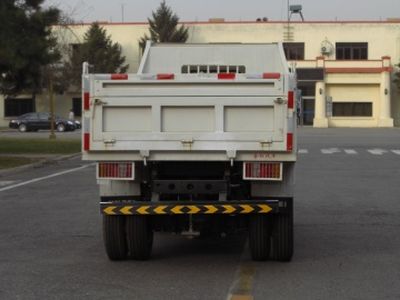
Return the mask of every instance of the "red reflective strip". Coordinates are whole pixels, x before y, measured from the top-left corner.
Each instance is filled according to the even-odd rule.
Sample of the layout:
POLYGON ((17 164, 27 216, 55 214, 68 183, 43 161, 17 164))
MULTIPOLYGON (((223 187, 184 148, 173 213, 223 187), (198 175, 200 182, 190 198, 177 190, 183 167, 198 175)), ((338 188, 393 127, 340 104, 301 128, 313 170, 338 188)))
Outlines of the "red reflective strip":
POLYGON ((157 74, 157 80, 173 80, 175 78, 174 74, 157 74))
POLYGON ((263 79, 280 79, 281 75, 280 73, 263 73, 263 79))
POLYGON ((287 151, 292 151, 293 149, 293 133, 287 133, 287 151))
POLYGON ((111 80, 127 80, 128 78, 128 74, 111 74, 111 80))
POLYGON ((289 109, 293 109, 294 107, 294 93, 293 91, 289 91, 288 94, 288 107, 289 109))
POLYGON ((104 163, 99 163, 99 178, 131 178, 133 173, 132 163, 128 163, 124 162, 118 163, 106 162, 104 163))
POLYGON ((232 80, 236 78, 236 74, 234 73, 218 73, 218 79, 225 80, 232 80))
POLYGON ((83 148, 86 152, 87 151, 90 149, 90 134, 88 133, 84 133, 83 148))
POLYGON ((90 108, 90 96, 89 92, 84 92, 84 97, 83 106, 84 110, 89 110, 90 108))

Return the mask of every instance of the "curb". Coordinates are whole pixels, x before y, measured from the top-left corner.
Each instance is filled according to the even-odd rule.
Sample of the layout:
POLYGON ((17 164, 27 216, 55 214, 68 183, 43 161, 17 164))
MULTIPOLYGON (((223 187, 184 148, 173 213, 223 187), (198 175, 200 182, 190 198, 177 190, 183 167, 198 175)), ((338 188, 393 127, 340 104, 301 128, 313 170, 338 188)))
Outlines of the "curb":
POLYGON ((13 168, 6 169, 2 170, 0 170, 0 177, 11 174, 17 173, 26 170, 40 167, 46 164, 48 164, 54 162, 71 159, 77 157, 78 157, 82 154, 80 153, 73 153, 75 154, 62 155, 54 157, 48 158, 43 159, 33 163, 20 166, 13 168))

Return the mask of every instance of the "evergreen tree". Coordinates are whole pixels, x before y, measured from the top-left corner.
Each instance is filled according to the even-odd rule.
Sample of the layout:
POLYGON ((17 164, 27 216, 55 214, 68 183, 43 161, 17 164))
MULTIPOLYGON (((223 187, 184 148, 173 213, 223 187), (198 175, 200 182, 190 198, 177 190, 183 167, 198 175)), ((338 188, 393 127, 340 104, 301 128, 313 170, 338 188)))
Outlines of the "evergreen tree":
POLYGON ((72 53, 69 65, 69 70, 72 84, 79 88, 81 80, 82 63, 86 61, 92 66, 91 72, 96 73, 125 73, 130 65, 125 64, 125 56, 122 56, 122 51, 121 46, 117 43, 113 43, 110 36, 107 35, 106 30, 100 27, 98 23, 93 23, 84 36, 84 40, 82 44, 76 46, 72 53))
POLYGON ((59 18, 60 12, 57 8, 53 8, 43 9, 41 6, 44 0, 0 0, 0 18, 1 22, 0 31, 0 73, 0 93, 4 95, 14 95, 24 91, 30 91, 34 94, 41 90, 43 81, 43 66, 51 64, 60 59, 60 55, 56 49, 56 41, 51 32, 51 25, 56 24, 59 18))
POLYGON ((178 27, 179 18, 166 4, 165 0, 163 0, 157 10, 152 12, 152 19, 148 18, 150 35, 145 34, 139 41, 140 48, 144 51, 145 45, 147 40, 151 40, 155 42, 170 42, 183 43, 187 41, 188 35, 188 29, 182 25, 178 27))

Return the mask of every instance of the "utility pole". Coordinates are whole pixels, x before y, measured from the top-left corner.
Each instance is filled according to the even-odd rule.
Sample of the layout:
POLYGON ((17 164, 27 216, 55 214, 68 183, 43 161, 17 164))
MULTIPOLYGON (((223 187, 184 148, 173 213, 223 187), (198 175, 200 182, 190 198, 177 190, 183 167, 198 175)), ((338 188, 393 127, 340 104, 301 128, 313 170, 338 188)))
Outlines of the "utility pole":
POLYGON ((121 15, 122 23, 124 23, 124 8, 126 4, 125 3, 121 3, 121 15))

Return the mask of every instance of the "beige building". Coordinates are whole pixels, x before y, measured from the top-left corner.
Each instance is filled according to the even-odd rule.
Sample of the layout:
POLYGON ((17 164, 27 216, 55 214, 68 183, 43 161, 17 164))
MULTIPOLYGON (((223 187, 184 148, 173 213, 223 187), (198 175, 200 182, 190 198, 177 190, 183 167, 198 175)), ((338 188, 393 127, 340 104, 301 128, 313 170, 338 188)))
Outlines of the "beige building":
MULTIPOLYGON (((400 95, 393 82, 395 69, 394 65, 400 62, 400 20, 372 22, 290 22, 226 22, 219 19, 218 22, 188 22, 184 24, 189 28, 189 43, 257 43, 282 42, 287 56, 292 67, 296 68, 298 75, 298 86, 303 100, 298 104, 301 124, 317 127, 385 127, 400 126, 400 95)), ((130 66, 129 72, 136 72, 140 59, 138 41, 148 30, 147 23, 106 23, 102 25, 112 37, 113 41, 120 43, 130 66)), ((4 99, 0 96, 0 126, 7 126, 10 118, 28 111, 48 111, 48 101, 46 95, 40 95, 33 99, 28 94, 19 97, 4 99)), ((56 97, 56 114, 66 117, 72 107, 79 118, 81 105, 80 95, 68 93, 56 97)), ((90 24, 72 25, 69 29, 56 28, 57 32, 61 32, 67 42, 72 45, 81 43, 83 36, 90 24)))

